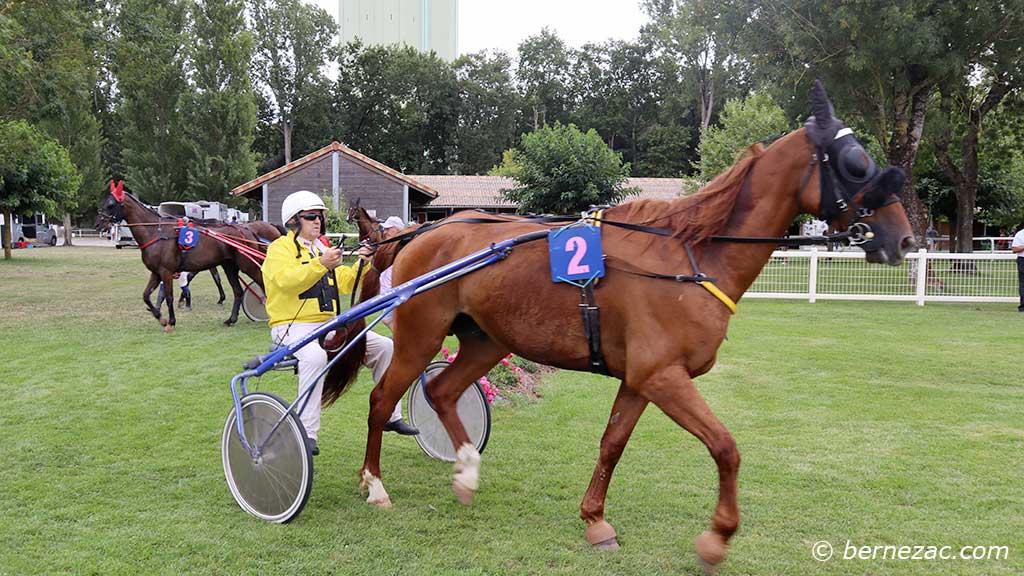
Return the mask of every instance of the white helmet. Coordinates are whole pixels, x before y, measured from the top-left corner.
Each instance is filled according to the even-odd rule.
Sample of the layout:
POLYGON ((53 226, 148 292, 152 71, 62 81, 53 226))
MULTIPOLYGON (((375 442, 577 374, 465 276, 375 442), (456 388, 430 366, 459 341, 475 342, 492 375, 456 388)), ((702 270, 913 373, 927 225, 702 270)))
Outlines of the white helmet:
POLYGON ((289 220, 302 211, 313 210, 325 210, 327 209, 321 197, 307 190, 301 190, 288 195, 283 202, 281 210, 282 224, 287 224, 289 220))

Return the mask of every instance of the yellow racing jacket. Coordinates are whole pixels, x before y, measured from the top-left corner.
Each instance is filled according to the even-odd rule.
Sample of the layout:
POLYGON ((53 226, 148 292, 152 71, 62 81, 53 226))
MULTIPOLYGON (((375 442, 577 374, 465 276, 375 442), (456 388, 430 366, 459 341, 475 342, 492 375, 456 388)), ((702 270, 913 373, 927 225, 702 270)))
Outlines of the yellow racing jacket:
POLYGON ((294 230, 270 243, 262 269, 267 300, 266 307, 271 327, 292 322, 321 323, 337 315, 339 311, 337 306, 339 294, 350 294, 355 286, 356 267, 338 266, 332 273, 321 264, 318 250, 307 248, 300 239, 297 247, 294 230))

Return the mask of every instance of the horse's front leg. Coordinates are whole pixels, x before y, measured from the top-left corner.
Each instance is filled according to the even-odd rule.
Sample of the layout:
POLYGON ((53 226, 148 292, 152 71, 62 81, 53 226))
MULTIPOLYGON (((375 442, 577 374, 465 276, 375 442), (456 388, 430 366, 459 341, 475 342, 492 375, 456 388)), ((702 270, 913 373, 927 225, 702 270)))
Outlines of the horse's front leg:
POLYGON ((705 532, 696 539, 697 554, 706 572, 712 572, 715 565, 724 560, 728 553, 728 541, 738 528, 740 520, 737 499, 737 481, 740 459, 735 440, 713 413, 697 390, 690 376, 682 366, 672 365, 659 370, 637 387, 637 391, 660 408, 663 412, 705 444, 717 465, 719 473, 719 498, 711 524, 710 531, 705 532))
POLYGON ((168 270, 162 270, 160 276, 163 283, 163 288, 168 310, 168 316, 167 320, 161 319, 161 323, 166 333, 172 332, 176 323, 176 319, 174 309, 174 282, 173 273, 168 270))
POLYGON ((152 303, 151 297, 153 290, 157 288, 161 282, 160 277, 155 272, 151 272, 150 278, 143 294, 143 299, 149 312, 159 321, 161 318, 160 308, 152 303))
POLYGON ((610 417, 601 441, 599 457, 589 486, 580 507, 580 516, 587 523, 586 536, 588 543, 597 548, 613 550, 619 548, 615 529, 604 518, 605 499, 614 470, 637 422, 647 406, 648 401, 631 389, 623 382, 620 386, 612 408, 610 417))
POLYGON ((243 290, 240 283, 238 269, 232 264, 224 264, 223 267, 234 296, 230 317, 223 323, 227 326, 231 326, 237 322, 239 312, 243 295, 243 290))
POLYGON ((509 352, 485 335, 459 335, 460 352, 453 362, 438 375, 427 387, 426 391, 457 452, 453 472, 452 490, 463 505, 471 504, 479 485, 480 454, 467 433, 457 411, 457 404, 463 393, 478 379, 483 376, 509 352))

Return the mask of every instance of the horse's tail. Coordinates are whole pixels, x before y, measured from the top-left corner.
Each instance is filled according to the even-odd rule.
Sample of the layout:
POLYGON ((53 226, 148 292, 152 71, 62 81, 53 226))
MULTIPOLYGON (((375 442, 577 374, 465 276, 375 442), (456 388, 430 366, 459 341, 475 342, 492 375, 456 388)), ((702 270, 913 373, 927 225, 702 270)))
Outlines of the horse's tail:
MULTIPOLYGON (((327 407, 335 402, 355 379, 362 364, 366 349, 365 339, 360 339, 345 355, 334 364, 325 376, 322 398, 322 406, 327 407)), ((374 257, 373 266, 365 268, 360 288, 359 303, 378 295, 380 290, 379 275, 378 270, 384 270, 393 263, 395 257, 405 244, 393 243, 381 246, 374 257)), ((325 348, 337 350, 341 348, 365 328, 365 320, 361 318, 352 322, 345 327, 344 333, 336 332, 335 337, 325 342, 325 348)), ((328 353, 328 358, 333 359, 336 354, 328 353)))
MULTIPOLYGON (((322 406, 327 407, 334 403, 347 389, 349 385, 354 381, 366 352, 366 346, 365 337, 356 342, 344 356, 334 364, 325 376, 322 397, 322 406)), ((325 342, 325 347, 329 350, 339 350, 355 336, 365 328, 365 320, 361 318, 345 326, 344 330, 337 331, 336 336, 325 342)), ((328 360, 333 359, 337 353, 328 352, 328 360)))

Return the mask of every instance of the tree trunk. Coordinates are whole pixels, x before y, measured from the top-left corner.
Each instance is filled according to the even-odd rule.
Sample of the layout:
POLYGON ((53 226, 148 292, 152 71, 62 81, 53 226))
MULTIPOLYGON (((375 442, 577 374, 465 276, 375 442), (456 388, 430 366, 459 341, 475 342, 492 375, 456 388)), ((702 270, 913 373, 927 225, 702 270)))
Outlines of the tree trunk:
POLYGON ((958 253, 969 253, 973 252, 973 236, 974 212, 976 200, 976 188, 966 183, 958 192, 956 196, 957 225, 956 234, 956 247, 955 251, 958 253))
POLYGON ((888 162, 903 169, 906 175, 906 181, 901 196, 901 200, 914 233, 918 247, 926 245, 925 233, 929 221, 926 208, 916 192, 912 169, 915 162, 923 131, 928 98, 931 91, 930 86, 922 83, 909 94, 898 94, 894 103, 895 111, 893 129, 887 152, 888 162), (907 113, 909 99, 909 116, 907 113))
POLYGON ((4 222, 2 240, 5 260, 10 260, 12 256, 11 249, 12 239, 13 219, 12 214, 9 208, 4 208, 4 222))
POLYGON ((282 121, 282 131, 284 138, 284 146, 285 164, 292 162, 292 123, 289 121, 282 121))
POLYGON ((539 110, 535 105, 533 108, 533 127, 534 131, 537 131, 539 127, 539 110))
POLYGON ((72 225, 71 216, 69 212, 65 212, 63 217, 64 237, 64 246, 73 246, 72 237, 72 225))

